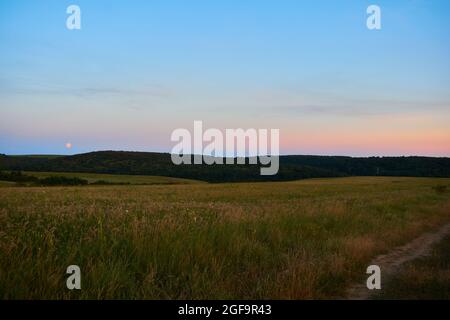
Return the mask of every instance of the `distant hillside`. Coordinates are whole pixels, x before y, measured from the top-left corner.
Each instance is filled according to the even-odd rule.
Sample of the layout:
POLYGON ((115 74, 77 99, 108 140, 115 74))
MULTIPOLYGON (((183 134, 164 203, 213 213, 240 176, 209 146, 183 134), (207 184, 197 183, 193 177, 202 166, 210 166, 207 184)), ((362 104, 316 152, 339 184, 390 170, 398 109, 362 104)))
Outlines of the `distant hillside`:
POLYGON ((12 156, 0 155, 0 170, 13 170, 59 172, 77 172, 163 176, 201 180, 211 182, 266 181, 278 181, 320 177, 355 176, 406 176, 429 177, 450 177, 450 158, 416 157, 379 157, 361 158, 330 156, 280 156, 280 172, 274 176, 260 176, 259 171, 260 165, 184 165, 176 166, 171 162, 170 154, 160 153, 109 151, 101 151, 71 156, 48 157, 12 156))

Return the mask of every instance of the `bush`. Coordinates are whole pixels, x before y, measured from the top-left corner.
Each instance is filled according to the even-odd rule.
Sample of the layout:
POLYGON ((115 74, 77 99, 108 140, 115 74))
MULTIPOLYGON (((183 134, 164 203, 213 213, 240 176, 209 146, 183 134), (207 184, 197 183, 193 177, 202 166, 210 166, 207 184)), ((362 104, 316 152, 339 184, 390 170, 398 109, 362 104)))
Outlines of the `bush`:
POLYGON ((111 182, 103 180, 98 180, 96 181, 91 183, 91 185, 130 185, 130 183, 128 182, 111 182))
POLYGON ((75 177, 71 178, 60 176, 50 176, 50 177, 39 179, 39 184, 45 186, 61 186, 88 185, 88 181, 83 179, 77 178, 75 177))
POLYGON ((438 186, 434 186, 433 189, 438 193, 442 193, 446 192, 447 188, 447 186, 445 185, 436 185, 438 186))
POLYGON ((0 180, 14 182, 20 183, 31 182, 35 183, 34 182, 38 181, 38 178, 31 176, 25 175, 20 171, 4 172, 0 171, 0 180))

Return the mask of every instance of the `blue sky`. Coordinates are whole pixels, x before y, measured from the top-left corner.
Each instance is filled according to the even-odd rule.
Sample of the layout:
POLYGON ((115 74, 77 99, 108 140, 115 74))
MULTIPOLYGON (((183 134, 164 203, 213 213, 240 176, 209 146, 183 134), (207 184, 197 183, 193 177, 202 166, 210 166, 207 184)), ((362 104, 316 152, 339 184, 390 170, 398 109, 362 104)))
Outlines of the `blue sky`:
POLYGON ((450 18, 450 2, 445 0, 351 1, 224 0, 146 1, 101 1, 6 0, 0 2, 0 153, 15 154, 44 153, 69 154, 103 149, 157 151, 171 151, 170 133, 178 127, 191 128, 194 120, 203 120, 206 127, 227 128, 279 128, 281 133, 281 152, 293 154, 396 155, 424 154, 450 156, 450 18), (382 12, 382 29, 374 32, 366 28, 366 8, 371 4, 380 5, 382 12), (76 3, 81 9, 81 30, 67 30, 66 25, 66 7, 76 3), (65 149, 66 142, 72 142, 73 149, 65 149))

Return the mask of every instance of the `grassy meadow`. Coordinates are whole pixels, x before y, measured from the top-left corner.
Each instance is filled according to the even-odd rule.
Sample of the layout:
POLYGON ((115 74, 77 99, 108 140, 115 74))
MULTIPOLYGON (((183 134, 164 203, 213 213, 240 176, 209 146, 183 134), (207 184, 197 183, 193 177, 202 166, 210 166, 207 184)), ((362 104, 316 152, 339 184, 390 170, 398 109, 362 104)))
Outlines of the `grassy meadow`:
POLYGON ((11 187, 4 185, 0 190, 0 299, 203 299, 285 299, 338 298, 343 295, 348 284, 365 278, 367 265, 373 257, 450 221, 450 179, 381 177, 356 177, 351 178, 317 179, 289 182, 214 184, 200 183, 196 184, 61 187, 11 187), (82 289, 71 291, 66 288, 66 267, 73 264, 80 266, 82 275, 82 289))

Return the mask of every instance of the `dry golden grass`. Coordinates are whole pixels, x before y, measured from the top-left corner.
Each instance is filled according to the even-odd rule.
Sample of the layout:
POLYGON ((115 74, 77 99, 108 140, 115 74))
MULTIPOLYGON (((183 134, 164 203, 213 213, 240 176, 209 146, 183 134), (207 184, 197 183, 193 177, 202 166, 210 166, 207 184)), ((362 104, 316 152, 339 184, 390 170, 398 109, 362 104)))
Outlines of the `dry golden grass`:
POLYGON ((412 239, 421 233, 450 220, 450 192, 435 192, 435 185, 450 185, 450 179, 361 177, 337 179, 321 179, 293 182, 148 186, 111 186, 11 188, 2 186, 0 193, 0 297, 8 299, 20 298, 73 299, 101 298, 198 299, 247 298, 251 299, 284 298, 288 299, 331 298, 340 296, 345 290, 346 285, 365 274, 366 265, 374 256, 412 239), (82 291, 70 291, 65 287, 66 267, 72 264, 80 265, 82 273, 82 291))

